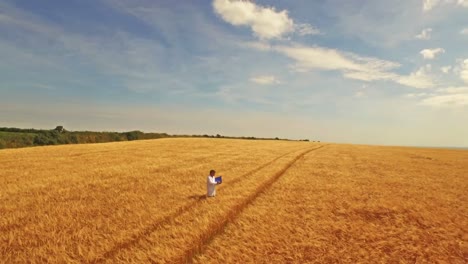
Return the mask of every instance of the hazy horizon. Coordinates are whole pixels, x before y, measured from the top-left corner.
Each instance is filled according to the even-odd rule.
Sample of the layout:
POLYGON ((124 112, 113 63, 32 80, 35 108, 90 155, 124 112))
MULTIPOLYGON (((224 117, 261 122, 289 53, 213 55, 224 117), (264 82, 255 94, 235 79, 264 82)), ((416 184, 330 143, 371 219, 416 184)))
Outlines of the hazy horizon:
POLYGON ((466 0, 363 1, 356 3, 335 0, 315 1, 289 1, 267 0, 249 1, 215 0, 188 1, 150 0, 47 1, 3 0, 0 6, 0 127, 51 128, 61 124, 69 130, 166 132, 172 134, 199 134, 266 137, 319 140, 325 142, 404 146, 441 147, 468 147, 468 4, 466 0))

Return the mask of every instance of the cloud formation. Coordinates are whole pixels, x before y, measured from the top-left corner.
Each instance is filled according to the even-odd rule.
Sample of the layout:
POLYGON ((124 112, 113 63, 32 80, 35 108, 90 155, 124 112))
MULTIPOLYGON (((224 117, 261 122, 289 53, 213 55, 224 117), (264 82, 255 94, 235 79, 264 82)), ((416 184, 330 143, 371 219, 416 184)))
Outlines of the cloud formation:
POLYGON ((407 98, 412 98, 418 100, 418 105, 424 105, 439 108, 453 108, 468 107, 468 86, 454 86, 452 87, 440 88, 434 91, 425 93, 412 93, 404 95, 407 98))
POLYGON ((424 0, 423 3, 423 9, 424 11, 428 11, 432 9, 436 6, 442 1, 439 0, 424 0))
POLYGON ((468 0, 459 0, 457 1, 458 5, 465 7, 468 7, 468 0))
POLYGON ((301 36, 309 35, 313 35, 320 34, 320 30, 312 25, 303 23, 304 24, 296 24, 295 27, 295 31, 301 36))
POLYGON ((466 59, 462 61, 460 65, 460 78, 466 83, 468 83, 468 59, 466 59))
POLYGON ((452 5, 456 5, 464 7, 468 7, 468 0, 424 0, 423 3, 423 11, 427 12, 440 6, 445 5, 451 4, 452 5))
POLYGON ((452 68, 452 66, 444 66, 440 68, 442 72, 446 74, 449 73, 452 68))
POLYGON ((255 76, 250 78, 250 81, 254 83, 262 85, 266 85, 279 84, 280 82, 275 76, 271 75, 261 75, 259 76, 255 76))
POLYGON ((337 71, 342 73, 343 77, 351 79, 366 81, 375 81, 379 80, 390 81, 406 86, 416 88, 431 88, 435 87, 435 82, 429 73, 431 70, 431 65, 426 65, 413 72, 408 75, 401 75, 391 71, 400 67, 400 63, 369 57, 363 57, 352 53, 316 46, 306 46, 294 44, 289 46, 282 45, 276 46, 263 43, 250 42, 245 44, 246 47, 264 51, 272 51, 277 52, 286 56, 293 60, 294 64, 290 65, 291 69, 297 72, 307 72, 315 70, 322 71, 337 71))
POLYGON ((425 59, 433 59, 438 55, 446 52, 445 51, 443 48, 436 48, 434 49, 424 49, 420 51, 420 53, 423 57, 425 59))
POLYGON ((459 107, 468 106, 468 93, 460 93, 458 94, 439 94, 428 97, 423 99, 421 102, 422 105, 426 105, 438 107, 459 107))
POLYGON ((425 28, 427 29, 423 29, 421 33, 415 36, 416 39, 427 40, 429 40, 431 37, 432 28, 425 28))
POLYGON ((391 74, 389 74, 385 71, 398 67, 398 63, 382 60, 376 58, 364 57, 355 54, 342 52, 343 51, 316 46, 309 47, 309 46, 294 45, 292 46, 277 46, 273 48, 276 51, 287 56, 295 61, 295 64, 292 66, 295 71, 304 72, 311 70, 332 70, 342 71, 345 77, 355 79, 369 81, 373 80, 389 78, 391 74))
POLYGON ((431 88, 435 87, 435 83, 430 74, 428 73, 430 72, 432 67, 428 64, 418 69, 417 71, 413 72, 406 76, 402 75, 403 76, 398 76, 394 78, 394 81, 400 84, 416 88, 431 88))
POLYGON ((468 35, 468 27, 466 28, 462 28, 464 29, 460 30, 460 34, 464 35, 468 35))
POLYGON ((213 6, 215 11, 222 19, 231 24, 237 26, 249 26, 256 36, 262 39, 266 39, 279 38, 285 34, 294 31, 294 21, 288 16, 288 12, 285 10, 277 12, 274 8, 269 8, 258 6, 252 2, 248 1, 216 0, 213 0, 213 6))
MULTIPOLYGON (((224 110, 232 111, 232 116, 239 115, 239 109, 247 116, 262 111, 272 113, 268 122, 264 116, 253 118, 250 123, 252 128, 259 127, 261 136, 277 129, 266 129, 262 126, 278 127, 277 113, 283 112, 289 114, 280 122, 289 122, 290 116, 305 116, 294 129, 285 127, 285 136, 315 134, 317 125, 310 125, 310 132, 304 132, 303 125, 322 117, 341 124, 343 128, 365 124, 366 138, 372 138, 373 143, 389 143, 388 139, 375 140, 369 127, 378 128, 387 136, 392 127, 401 133, 401 124, 409 120, 414 127, 414 136, 410 141, 406 130, 396 143, 406 142, 413 144, 422 134, 442 138, 436 129, 440 127, 453 127, 444 136, 443 144, 467 144, 466 135, 468 128, 462 121, 468 118, 467 59, 463 45, 467 34, 463 14, 448 4, 434 7, 434 13, 421 13, 421 2, 403 1, 398 5, 383 1, 364 0, 362 5, 339 1, 288 1, 279 3, 276 9, 258 4, 236 1, 243 7, 250 4, 254 9, 219 13, 214 9, 213 0, 197 4, 193 1, 105 0, 98 2, 106 5, 106 14, 77 10, 61 10, 49 2, 40 10, 32 9, 22 1, 0 0, 0 57, 3 63, 0 67, 4 75, 0 83, 2 93, 0 107, 11 112, 0 112, 9 124, 48 126, 68 115, 56 109, 65 109, 56 101, 74 101, 79 104, 74 113, 78 116, 83 111, 90 111, 89 115, 67 118, 69 123, 79 124, 83 129, 145 129, 184 133, 222 133, 246 135, 254 130, 242 130, 244 123, 237 125, 221 120, 230 120, 224 110), (419 52, 422 48, 447 48, 446 54, 426 65, 419 52), (22 116, 14 106, 29 96, 35 99, 29 105, 36 107, 22 116), (86 101, 115 108, 96 113, 92 107, 82 107, 86 101), (36 100, 50 106, 50 112, 38 114, 36 100), (213 113, 220 114, 210 129, 198 125, 212 119, 213 113), (224 16, 239 23, 235 32, 224 16), (52 20, 49 16, 56 10, 64 15, 52 20), (206 98, 212 98, 220 104, 206 104, 206 98), (157 126, 148 125, 147 119, 156 119, 157 126), (241 13, 254 16, 236 20, 241 13), (300 22, 313 22, 321 29, 300 22), (179 109, 181 105, 190 105, 191 109, 179 109), (154 113, 142 118, 140 112, 154 113), (416 52, 410 50, 425 42, 416 52), (436 38, 432 44, 423 40, 436 38), (373 89, 362 89, 367 83, 373 89), (422 119, 430 125, 421 126, 422 119), (318 37, 299 37, 322 34, 318 37), (172 116, 160 114, 170 111, 172 116), (406 92, 414 93, 405 97, 406 92)), ((336 132, 344 141, 359 142, 357 137, 336 132)), ((86 2, 87 8, 95 8, 95 2, 86 2)), ((420 144, 433 145, 434 141, 428 139, 420 144)), ((325 131, 344 131, 323 126, 325 131)))
POLYGON ((449 87, 438 89, 437 92, 442 93, 449 94, 453 94, 468 93, 468 86, 455 86, 453 87, 449 87))
POLYGON ((293 20, 289 16, 287 10, 278 11, 273 7, 264 7, 256 4, 252 1, 230 0, 214 0, 213 5, 214 11, 225 21, 235 26, 248 26, 253 31, 254 35, 261 39, 277 39, 283 37, 285 34, 295 32, 301 36, 321 33, 318 29, 309 24, 295 24, 293 20))

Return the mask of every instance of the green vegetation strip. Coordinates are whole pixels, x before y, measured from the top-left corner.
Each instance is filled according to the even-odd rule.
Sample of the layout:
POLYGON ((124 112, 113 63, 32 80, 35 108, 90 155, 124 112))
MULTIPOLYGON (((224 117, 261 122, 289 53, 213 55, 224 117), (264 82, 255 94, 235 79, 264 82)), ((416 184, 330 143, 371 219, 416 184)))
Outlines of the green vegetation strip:
MULTIPOLYGON (((55 129, 49 130, 12 128, 0 127, 0 149, 11 148, 16 148, 51 145, 74 144, 99 143, 126 141, 151 139, 184 137, 207 138, 221 138, 236 139, 259 140, 287 140, 289 139, 271 138, 241 137, 234 137, 218 135, 170 135, 166 133, 145 133, 140 131, 118 132, 104 132, 82 131, 68 131, 61 126, 57 126, 55 129)), ((301 141, 309 141, 308 139, 300 140, 301 141)))

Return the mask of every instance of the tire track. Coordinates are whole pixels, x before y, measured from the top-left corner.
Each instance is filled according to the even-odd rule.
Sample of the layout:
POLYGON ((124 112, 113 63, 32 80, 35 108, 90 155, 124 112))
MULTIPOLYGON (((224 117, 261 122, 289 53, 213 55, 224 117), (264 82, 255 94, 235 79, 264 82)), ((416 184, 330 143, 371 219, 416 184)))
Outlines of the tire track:
POLYGON ((273 185, 279 178, 285 174, 287 170, 293 166, 298 160, 302 158, 309 153, 313 151, 317 150, 326 146, 327 145, 323 145, 319 147, 307 150, 303 152, 297 156, 291 161, 282 169, 276 173, 267 181, 258 187, 256 191, 249 196, 242 202, 233 207, 228 213, 221 221, 216 223, 209 227, 209 232, 205 233, 200 236, 199 240, 194 243, 193 247, 186 251, 184 255, 177 259, 170 262, 179 263, 192 263, 194 256, 203 252, 204 247, 208 244, 218 235, 222 233, 224 229, 227 225, 238 217, 240 213, 260 195, 273 185))
MULTIPOLYGON (((282 155, 277 157, 270 161, 240 176, 226 183, 230 184, 227 186, 231 186, 238 183, 239 182, 247 176, 248 176, 251 174, 253 174, 269 166, 278 160, 299 150, 295 150, 286 153, 282 155)), ((226 185, 222 185, 218 187, 218 190, 221 190, 225 188, 223 187, 227 187, 226 185)))
MULTIPOLYGON (((116 244, 111 248, 100 256, 88 262, 89 263, 101 263, 115 256, 119 251, 124 250, 130 248, 146 237, 158 230, 164 226, 170 223, 185 212, 196 206, 205 196, 204 194, 194 201, 187 204, 183 206, 178 208, 175 212, 152 224, 143 229, 128 239, 116 244)), ((228 186, 232 186, 238 183, 247 176, 248 176, 257 172, 272 164, 282 158, 293 153, 299 150, 294 150, 281 155, 266 163, 230 181, 228 186)), ((224 188, 222 187, 227 187, 226 185, 218 186, 219 190, 224 188)))

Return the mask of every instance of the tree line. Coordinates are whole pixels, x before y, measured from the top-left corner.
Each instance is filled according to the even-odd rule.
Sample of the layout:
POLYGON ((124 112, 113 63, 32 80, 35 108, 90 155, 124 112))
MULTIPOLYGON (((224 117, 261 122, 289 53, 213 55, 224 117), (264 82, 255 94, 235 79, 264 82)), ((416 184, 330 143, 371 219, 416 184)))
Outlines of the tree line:
POLYGON ((98 143, 121 141, 128 141, 146 139, 153 139, 170 137, 170 135, 163 133, 145 133, 140 131, 118 132, 104 132, 82 131, 67 131, 63 129, 64 128, 60 126, 55 129, 48 130, 38 129, 25 129, 0 127, 0 148, 15 148, 35 146, 71 144, 98 143))
MULTIPOLYGON (((148 139, 154 139, 174 137, 191 137, 214 138, 243 139, 250 140, 287 140, 289 139, 272 138, 240 137, 223 136, 219 134, 215 135, 170 135, 166 133, 145 133, 141 131, 117 132, 105 132, 83 131, 68 131, 61 126, 58 126, 54 129, 47 130, 43 129, 30 129, 14 128, 0 127, 0 149, 5 148, 15 148, 50 145, 73 144, 98 143, 139 140, 148 139)), ((300 140, 301 141, 309 141, 308 139, 300 140)))

